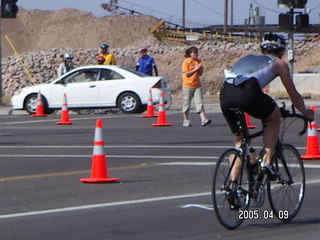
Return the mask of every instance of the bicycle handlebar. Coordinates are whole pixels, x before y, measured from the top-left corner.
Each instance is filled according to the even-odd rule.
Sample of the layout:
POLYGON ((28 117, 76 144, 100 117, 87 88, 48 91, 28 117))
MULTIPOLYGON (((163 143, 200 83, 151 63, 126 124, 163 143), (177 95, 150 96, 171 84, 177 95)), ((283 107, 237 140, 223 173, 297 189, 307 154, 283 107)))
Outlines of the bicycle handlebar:
POLYGON ((301 136, 306 133, 308 126, 308 121, 305 117, 304 115, 296 113, 294 106, 292 104, 292 112, 289 111, 291 110, 285 110, 286 106, 284 102, 282 102, 282 107, 280 107, 280 111, 283 118, 289 118, 287 117, 294 118, 299 118, 303 120, 304 120, 304 125, 302 131, 301 130, 298 134, 298 136, 301 136))

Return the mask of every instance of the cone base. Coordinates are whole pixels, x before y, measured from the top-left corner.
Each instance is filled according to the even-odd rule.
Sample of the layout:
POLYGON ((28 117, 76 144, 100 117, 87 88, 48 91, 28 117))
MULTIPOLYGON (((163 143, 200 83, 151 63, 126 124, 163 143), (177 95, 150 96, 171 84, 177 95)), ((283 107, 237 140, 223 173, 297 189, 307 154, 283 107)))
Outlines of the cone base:
POLYGON ((113 182, 117 182, 121 179, 117 178, 81 178, 80 181, 86 183, 98 183, 113 182))
POLYGON ((49 115, 47 114, 33 114, 30 116, 35 117, 45 117, 49 115))
POLYGON ((155 127, 167 126, 171 126, 173 124, 169 123, 164 123, 158 124, 160 123, 156 123, 151 125, 155 127))
POLYGON ((320 159, 320 155, 305 155, 301 156, 301 159, 310 159, 308 160, 315 159, 320 159))
POLYGON ((68 121, 70 122, 56 122, 57 125, 69 125, 73 123, 74 122, 68 121))
POLYGON ((157 115, 142 115, 143 118, 147 118, 158 117, 157 115))

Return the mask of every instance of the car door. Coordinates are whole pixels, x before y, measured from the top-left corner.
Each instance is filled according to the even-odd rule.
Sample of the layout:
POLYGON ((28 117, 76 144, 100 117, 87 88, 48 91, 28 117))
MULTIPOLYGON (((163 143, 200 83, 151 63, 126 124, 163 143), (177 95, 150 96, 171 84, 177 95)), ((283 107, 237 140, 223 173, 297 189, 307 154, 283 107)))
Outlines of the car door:
POLYGON ((82 69, 72 73, 64 78, 60 81, 55 84, 52 94, 53 95, 52 99, 54 99, 54 103, 62 103, 63 98, 62 97, 65 92, 67 96, 68 107, 94 107, 98 105, 99 81, 97 81, 99 75, 100 69, 82 69))
POLYGON ((121 92, 126 89, 127 89, 126 83, 127 83, 126 79, 121 75, 115 71, 110 69, 101 69, 101 72, 99 78, 99 92, 98 101, 100 106, 110 106, 108 107, 116 106, 116 102, 118 94, 121 92))

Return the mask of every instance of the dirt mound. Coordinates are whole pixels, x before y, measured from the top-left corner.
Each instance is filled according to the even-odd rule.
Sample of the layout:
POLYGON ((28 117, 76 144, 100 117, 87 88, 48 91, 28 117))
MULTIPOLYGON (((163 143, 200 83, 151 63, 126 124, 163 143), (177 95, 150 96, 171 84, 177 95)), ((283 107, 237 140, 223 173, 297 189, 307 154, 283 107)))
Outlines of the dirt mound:
MULTIPOLYGON (((149 28, 157 22, 157 19, 150 16, 108 16, 101 18, 95 18, 92 14, 72 9, 65 9, 54 11, 43 11, 41 10, 27 11, 20 7, 17 19, 2 19, 3 33, 8 35, 19 53, 30 52, 55 48, 68 47, 72 48, 87 49, 97 48, 102 43, 107 43, 112 48, 117 48, 124 47, 130 44, 138 44, 150 35, 149 28)), ((3 57, 14 54, 6 40, 2 40, 3 57)))

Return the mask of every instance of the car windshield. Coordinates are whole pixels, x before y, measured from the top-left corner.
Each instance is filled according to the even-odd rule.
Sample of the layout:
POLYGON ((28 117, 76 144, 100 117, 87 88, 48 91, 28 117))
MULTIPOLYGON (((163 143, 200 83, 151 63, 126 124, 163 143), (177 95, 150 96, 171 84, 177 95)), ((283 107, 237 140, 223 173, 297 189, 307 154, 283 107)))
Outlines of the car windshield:
POLYGON ((130 68, 122 66, 120 66, 118 67, 129 72, 133 74, 137 75, 141 77, 150 77, 150 76, 145 74, 141 72, 136 71, 130 68))

